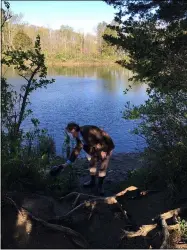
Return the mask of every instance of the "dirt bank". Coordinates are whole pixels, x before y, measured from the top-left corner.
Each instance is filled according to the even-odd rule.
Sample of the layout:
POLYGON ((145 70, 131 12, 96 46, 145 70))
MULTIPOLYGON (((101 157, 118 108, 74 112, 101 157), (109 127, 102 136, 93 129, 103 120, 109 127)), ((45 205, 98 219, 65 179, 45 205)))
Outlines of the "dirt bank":
POLYGON ((181 212, 180 216, 186 219, 187 211, 187 203, 180 205, 186 210, 179 210, 177 204, 173 205, 167 196, 167 191, 145 190, 132 186, 125 190, 119 190, 118 184, 126 179, 129 170, 131 170, 143 167, 139 154, 119 154, 112 156, 105 184, 106 193, 104 197, 93 196, 92 190, 82 188, 82 183, 89 178, 88 163, 86 159, 79 160, 74 164, 74 168, 79 172, 79 181, 80 183, 79 192, 73 192, 64 197, 55 198, 31 193, 12 192, 2 196, 2 248, 59 248, 63 249, 74 248, 101 248, 105 249, 128 248, 186 248, 187 244, 179 244, 180 240, 181 242, 179 224, 174 222, 174 218, 181 212), (161 219, 153 221, 159 214, 161 219))

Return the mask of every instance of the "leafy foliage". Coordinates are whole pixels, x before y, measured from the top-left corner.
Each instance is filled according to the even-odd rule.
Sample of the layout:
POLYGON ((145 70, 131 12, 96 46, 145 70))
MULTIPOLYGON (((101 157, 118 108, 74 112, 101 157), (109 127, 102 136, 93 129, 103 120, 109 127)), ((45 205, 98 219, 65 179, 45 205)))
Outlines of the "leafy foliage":
POLYGON ((186 30, 187 24, 187 20, 186 16, 187 12, 187 4, 183 1, 136 1, 132 0, 128 1, 106 1, 120 10, 116 15, 115 19, 119 24, 118 26, 114 25, 110 25, 109 27, 117 32, 118 36, 114 37, 106 34, 104 37, 107 41, 114 45, 122 48, 130 57, 130 59, 120 61, 119 63, 135 73, 133 79, 147 82, 151 88, 157 88, 159 91, 166 92, 172 89, 178 90, 187 88, 186 76, 187 50, 186 52, 187 36, 186 30), (174 14, 169 17, 169 12, 168 7, 172 12, 174 14))
POLYGON ((105 34, 104 39, 112 44, 121 48, 128 54, 128 58, 118 62, 122 65, 130 70, 135 74, 130 80, 145 82, 147 85, 147 91, 149 98, 143 105, 137 106, 132 106, 127 102, 124 114, 124 119, 140 119, 140 124, 132 132, 144 138, 147 146, 144 152, 144 159, 151 168, 152 174, 158 180, 169 188, 168 189, 173 194, 180 190, 184 185, 187 179, 187 163, 186 159, 187 151, 187 62, 187 6, 186 1, 157 1, 151 0, 145 1, 125 0, 121 1, 115 0, 106 0, 105 2, 114 6, 118 11, 114 19, 120 24, 109 27, 117 32, 117 37, 113 37, 105 34))
MULTIPOLYGON (((23 84, 20 89, 20 95, 15 91, 13 97, 8 99, 14 105, 11 105, 11 110, 6 110, 5 107, 6 107, 5 103, 7 103, 7 94, 10 96, 10 86, 7 85, 5 78, 3 84, 6 85, 2 88, 5 92, 3 96, 6 100, 3 100, 4 108, 6 115, 2 115, 8 118, 3 125, 6 127, 14 127, 13 136, 17 136, 20 131, 20 127, 22 122, 32 111, 30 110, 26 110, 26 108, 29 103, 29 97, 32 92, 38 88, 47 87, 47 85, 53 83, 54 79, 50 80, 46 79, 47 73, 47 69, 44 63, 45 59, 41 51, 40 38, 41 37, 37 36, 35 43, 34 51, 31 49, 26 51, 18 50, 12 50, 4 52, 4 57, 2 63, 8 66, 13 65, 16 70, 17 70, 18 74, 26 80, 26 84, 23 84), (38 74, 39 79, 36 78, 38 74)), ((10 109, 10 105, 7 107, 10 109)))
POLYGON ((4 1, 4 4, 6 9, 5 11, 2 7, 1 10, 1 19, 2 23, 1 24, 1 30, 3 28, 5 24, 12 16, 10 12, 10 5, 8 1, 4 1))
MULTIPOLYGON (((47 69, 45 65, 45 58, 41 49, 40 36, 36 37, 34 48, 30 48, 31 41, 24 33, 19 33, 17 38, 20 43, 16 50, 11 47, 7 50, 5 50, 6 46, 4 46, 3 52, 2 65, 8 67, 13 66, 17 72, 25 81, 18 92, 14 91, 13 86, 10 85, 5 77, 1 77, 2 88, 1 91, 1 108, 2 124, 1 128, 2 142, 2 169, 3 181, 2 185, 3 189, 9 189, 22 188, 26 178, 26 183, 30 186, 43 186, 46 182, 45 176, 42 171, 43 171, 50 160, 55 154, 55 146, 53 138, 50 137, 45 130, 38 129, 39 121, 33 118, 31 120, 34 126, 34 130, 31 130, 26 133, 21 128, 22 122, 33 113, 28 107, 30 94, 39 88, 45 87, 49 84, 53 83, 55 79, 47 80, 47 69)), ((7 9, 3 10, 5 23, 10 18, 9 11, 10 6, 8 2, 4 2, 7 9)))
POLYGON ((26 49, 31 48, 32 44, 32 40, 31 39, 28 35, 23 32, 25 31, 20 30, 20 32, 19 30, 15 36, 14 35, 13 42, 14 48, 17 49, 25 50, 26 49))
POLYGON ((179 221, 181 234, 183 240, 186 241, 187 239, 187 221, 183 219, 179 221))
POLYGON ((187 177, 186 165, 187 163, 185 156, 187 152, 187 125, 186 121, 187 115, 187 94, 183 92, 179 93, 174 92, 167 95, 156 92, 150 96, 149 100, 144 104, 137 107, 126 106, 124 114, 124 119, 136 119, 140 117, 141 121, 138 127, 132 132, 144 138, 148 147, 145 151, 144 156, 149 165, 153 167, 153 171, 159 178, 161 182, 166 184, 175 188, 182 188, 186 181, 187 177))

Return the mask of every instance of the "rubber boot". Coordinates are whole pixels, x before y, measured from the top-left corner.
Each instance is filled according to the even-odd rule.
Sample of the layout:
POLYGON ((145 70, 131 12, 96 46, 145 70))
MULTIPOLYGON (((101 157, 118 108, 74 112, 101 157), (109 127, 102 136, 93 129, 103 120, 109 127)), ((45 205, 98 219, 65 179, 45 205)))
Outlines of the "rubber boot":
POLYGON ((95 186, 95 177, 96 176, 92 175, 89 177, 91 178, 90 181, 84 183, 83 186, 86 187, 91 187, 95 186))
POLYGON ((103 196, 104 194, 103 181, 104 183, 105 176, 103 177, 99 177, 98 180, 98 186, 97 191, 99 195, 103 196))

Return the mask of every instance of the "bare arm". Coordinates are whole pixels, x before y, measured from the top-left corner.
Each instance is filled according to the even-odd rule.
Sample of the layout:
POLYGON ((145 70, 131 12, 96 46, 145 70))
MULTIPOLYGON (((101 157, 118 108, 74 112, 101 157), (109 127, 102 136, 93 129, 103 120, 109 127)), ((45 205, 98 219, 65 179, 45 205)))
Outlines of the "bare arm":
POLYGON ((73 150, 67 162, 68 163, 73 163, 77 158, 80 152, 83 147, 83 146, 80 140, 76 139, 77 143, 75 148, 73 150))

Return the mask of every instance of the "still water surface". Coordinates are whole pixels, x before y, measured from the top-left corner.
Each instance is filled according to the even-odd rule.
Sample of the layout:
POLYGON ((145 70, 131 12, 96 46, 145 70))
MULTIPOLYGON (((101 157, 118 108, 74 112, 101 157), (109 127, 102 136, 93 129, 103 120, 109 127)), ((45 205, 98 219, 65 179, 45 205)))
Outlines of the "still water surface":
MULTIPOLYGON (((91 66, 89 67, 54 67, 48 69, 48 77, 57 79, 54 83, 46 88, 48 89, 40 89, 33 92, 30 98, 31 104, 31 108, 33 111, 34 117, 40 119, 40 128, 46 128, 56 141, 57 154, 61 154, 64 135, 64 128, 68 122, 75 121, 81 125, 88 124, 96 125, 105 129, 112 137, 116 146, 114 153, 123 152, 128 152, 141 151, 145 145, 143 140, 135 135, 131 135, 129 132, 137 123, 137 121, 127 121, 122 118, 125 103, 130 100, 132 104, 137 105, 143 103, 147 98, 146 89, 146 85, 136 84, 132 88, 125 96, 123 92, 129 85, 128 79, 130 75, 128 71, 118 66, 103 66, 97 67, 91 66)), ((10 71, 8 75, 9 80, 16 90, 19 89, 24 80, 16 76, 14 71, 10 71)), ((32 127, 30 120, 28 118, 23 124, 23 129, 28 130, 32 127)))

